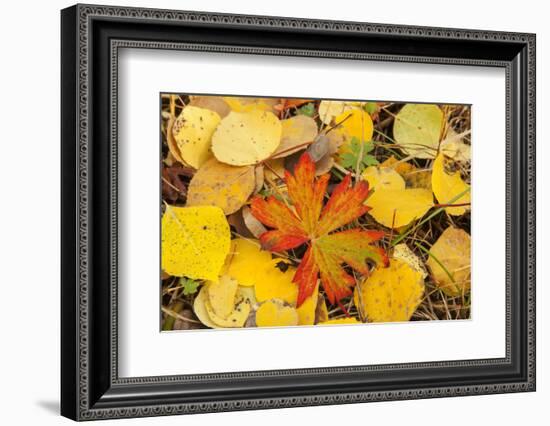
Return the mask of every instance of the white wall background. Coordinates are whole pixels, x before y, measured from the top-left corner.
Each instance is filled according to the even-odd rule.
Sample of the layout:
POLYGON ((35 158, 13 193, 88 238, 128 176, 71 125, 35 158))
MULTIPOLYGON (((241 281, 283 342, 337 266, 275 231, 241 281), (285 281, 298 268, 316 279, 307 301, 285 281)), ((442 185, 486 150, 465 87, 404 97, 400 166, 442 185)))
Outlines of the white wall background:
MULTIPOLYGON (((54 0, 45 2, 26 1, 3 3, 0 44, 0 188, 1 192, 0 229, 0 423, 7 425, 46 425, 69 424, 68 420, 58 416, 59 392, 59 133, 59 9, 71 5, 70 1, 54 0)), ((114 1, 104 0, 102 4, 115 4, 182 9, 420 25, 537 32, 538 160, 538 389, 536 393, 457 398, 203 415, 199 416, 109 421, 101 424, 170 424, 207 425, 238 422, 242 425, 295 424, 305 422, 321 425, 350 424, 431 424, 460 425, 487 420, 500 426, 520 424, 528 419, 542 425, 550 398, 549 338, 550 332, 550 316, 544 302, 550 295, 547 285, 549 274, 545 267, 550 251, 546 240, 550 237, 546 218, 550 217, 550 201, 543 188, 550 183, 550 169, 544 162, 550 151, 546 142, 550 136, 545 117, 549 115, 548 78, 550 74, 550 34, 544 2, 534 0, 482 2, 478 0, 422 1, 394 0, 390 2, 297 0, 279 0, 267 2, 244 0, 152 0, 114 1)))

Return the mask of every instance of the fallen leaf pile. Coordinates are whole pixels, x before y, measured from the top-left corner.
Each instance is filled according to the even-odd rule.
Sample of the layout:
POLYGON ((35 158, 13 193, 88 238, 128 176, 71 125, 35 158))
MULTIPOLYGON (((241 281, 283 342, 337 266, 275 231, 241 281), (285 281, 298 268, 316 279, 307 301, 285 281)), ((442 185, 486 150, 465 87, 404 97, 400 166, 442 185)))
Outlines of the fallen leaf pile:
POLYGON ((163 330, 334 325, 470 318, 470 196, 471 172, 470 110, 469 106, 380 102, 162 94, 162 174, 161 265, 163 330))

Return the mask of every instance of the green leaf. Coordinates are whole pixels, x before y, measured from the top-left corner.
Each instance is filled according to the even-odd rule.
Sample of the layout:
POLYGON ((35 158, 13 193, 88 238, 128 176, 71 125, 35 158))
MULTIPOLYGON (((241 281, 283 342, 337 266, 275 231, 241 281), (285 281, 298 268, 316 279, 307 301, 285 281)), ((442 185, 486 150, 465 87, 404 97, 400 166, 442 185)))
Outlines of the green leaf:
POLYGON ((190 279, 185 277, 181 277, 180 280, 180 284, 183 288, 183 294, 186 295, 190 295, 196 293, 199 285, 200 285, 200 282, 195 280, 190 279))
POLYGON ((359 162, 359 174, 367 167, 379 164, 375 157, 369 154, 374 149, 374 145, 373 141, 364 142, 362 149, 363 151, 361 159, 361 144, 358 138, 353 137, 350 144, 351 152, 347 152, 340 155, 340 163, 344 168, 355 169, 359 162))
POLYGON ((298 109, 298 114, 304 115, 306 116, 313 117, 313 116, 315 112, 315 108, 313 103, 308 103, 299 108, 298 109))

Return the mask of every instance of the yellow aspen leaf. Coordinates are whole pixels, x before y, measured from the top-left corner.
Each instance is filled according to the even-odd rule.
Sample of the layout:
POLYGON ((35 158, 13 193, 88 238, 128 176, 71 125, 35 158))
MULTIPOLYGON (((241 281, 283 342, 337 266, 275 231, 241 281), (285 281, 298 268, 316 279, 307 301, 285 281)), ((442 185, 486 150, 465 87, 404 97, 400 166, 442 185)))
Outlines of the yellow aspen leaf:
POLYGON ((379 223, 387 227, 399 228, 407 225, 414 220, 421 218, 433 205, 433 197, 431 192, 422 188, 412 188, 403 190, 387 190, 375 191, 368 199, 366 204, 373 208, 368 213, 379 223))
POLYGON ((187 201, 187 206, 216 206, 221 208, 226 215, 233 213, 241 208, 246 202, 253 191, 255 186, 255 176, 254 167, 250 166, 244 166, 240 167, 232 166, 219 162, 215 158, 211 158, 199 168, 192 178, 188 188, 187 201))
POLYGON ((406 185, 404 180, 393 168, 372 166, 365 169, 362 175, 363 179, 368 180, 370 187, 375 190, 365 203, 372 208, 368 213, 379 223, 387 227, 400 228, 421 217, 433 206, 433 197, 431 191, 423 188, 414 188, 406 189, 406 185))
POLYGON ((257 271, 258 265, 272 265, 272 258, 270 253, 260 249, 260 243, 256 240, 250 240, 242 238, 238 238, 231 241, 231 246, 229 255, 226 262, 225 274, 238 281, 239 285, 244 286, 254 286, 257 280, 257 271))
POLYGON ((402 243, 395 246, 393 250, 393 258, 402 260, 415 270, 421 273, 424 279, 429 275, 421 260, 406 244, 402 243))
POLYGON ((425 291, 424 280, 421 273, 417 271, 400 259, 390 259, 390 264, 388 268, 376 268, 371 275, 367 277, 360 287, 356 287, 354 294, 354 303, 366 317, 369 322, 384 322, 409 321, 421 302, 425 291))
POLYGON ((221 162, 235 166, 252 165, 264 160, 274 153, 280 143, 282 131, 281 121, 272 112, 253 110, 249 112, 230 112, 218 125, 212 137, 212 150, 216 158, 221 162))
POLYGON ((434 158, 437 153, 444 121, 443 112, 437 105, 431 104, 406 104, 398 113, 395 117, 393 128, 393 135, 396 143, 400 145, 401 149, 409 155, 419 158, 429 159, 434 158))
POLYGON ((214 281, 218 280, 219 274, 230 248, 230 229, 222 209, 213 206, 177 207, 167 205, 161 222, 162 254, 162 269, 167 273, 173 276, 185 276, 192 279, 204 279, 214 281))
POLYGON ((221 118, 223 118, 228 115, 231 110, 229 106, 222 97, 214 96, 190 96, 190 101, 189 105, 198 107, 216 112, 221 118))
POLYGON ((360 324, 360 320, 359 322, 355 317, 347 317, 343 318, 335 319, 325 321, 323 322, 319 322, 318 325, 324 325, 353 324, 360 324))
POLYGON ((450 296, 459 296, 470 291, 470 255, 471 239, 469 234, 460 228, 448 227, 441 235, 431 248, 429 257, 426 263, 430 269, 434 280, 440 289, 450 296))
MULTIPOLYGON (((457 204, 470 203, 471 200, 469 191, 470 185, 464 182, 458 170, 454 171, 449 170, 446 166, 446 158, 443 154, 439 154, 436 158, 433 164, 432 175, 432 186, 434 194, 440 204, 457 204), (454 199, 461 194, 464 194, 457 199, 454 199)), ((469 206, 458 206, 454 207, 446 207, 445 209, 448 214, 458 216, 464 214, 469 208, 469 206)))
MULTIPOLYGON (((233 310, 225 317, 219 316, 214 310, 210 302, 210 297, 204 301, 206 311, 211 321, 217 326, 223 328, 238 328, 243 327, 250 313, 251 307, 250 301, 238 289, 234 301, 233 310)), ((207 287, 207 291, 209 292, 211 288, 207 287)))
POLYGON ((298 115, 281 121, 282 129, 282 134, 280 144, 272 157, 273 158, 285 157, 300 150, 307 148, 303 145, 308 142, 313 142, 317 135, 318 131, 316 122, 313 118, 303 115, 298 115))
POLYGON ((361 109, 351 109, 353 110, 346 111, 337 116, 335 120, 337 123, 342 122, 340 128, 346 136, 344 143, 340 145, 338 152, 342 154, 347 152, 351 152, 351 142, 353 138, 357 138, 362 143, 368 142, 372 139, 374 128, 372 120, 369 114, 365 111, 361 109))
POLYGON ((211 319, 206 309, 206 303, 208 300, 208 291, 207 289, 208 285, 204 283, 201 288, 194 300, 193 306, 193 310, 195 314, 201 323, 210 328, 219 328, 211 319))
POLYGON ((176 120, 172 128, 172 132, 180 155, 185 163, 197 169, 208 159, 211 157, 211 142, 212 136, 221 119, 216 112, 206 109, 188 105, 182 111, 176 120))
POLYGON ((275 113, 277 112, 276 107, 279 103, 279 98, 267 98, 245 97, 232 97, 223 97, 223 100, 228 104, 232 111, 239 112, 264 111, 275 113))
POLYGON ((209 301, 215 314, 220 317, 227 318, 233 310, 238 286, 238 282, 226 275, 222 275, 218 281, 212 281, 208 282, 208 289, 209 301))
POLYGON ((256 323, 258 327, 271 327, 294 326, 298 325, 298 321, 299 319, 297 311, 294 307, 288 306, 282 301, 277 299, 274 299, 263 302, 256 312, 256 323))
POLYGON ((252 266, 255 272, 254 276, 255 286, 254 284, 256 299, 261 302, 271 299, 279 299, 291 304, 296 304, 298 293, 298 285, 292 282, 296 269, 281 259, 271 259, 263 264, 255 263, 252 266))

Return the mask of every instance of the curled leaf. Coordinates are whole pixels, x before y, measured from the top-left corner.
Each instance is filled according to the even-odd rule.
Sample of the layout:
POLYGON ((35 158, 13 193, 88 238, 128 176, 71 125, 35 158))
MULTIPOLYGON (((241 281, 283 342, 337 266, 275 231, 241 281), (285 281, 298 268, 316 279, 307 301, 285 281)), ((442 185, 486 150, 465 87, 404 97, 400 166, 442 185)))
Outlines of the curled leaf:
POLYGON ((249 207, 245 205, 242 209, 242 215, 244 223, 246 227, 249 231, 255 238, 259 238, 263 233, 267 231, 267 230, 260 221, 259 221, 253 216, 249 207))
POLYGON ((210 328, 218 328, 217 324, 213 322, 208 313, 206 308, 206 304, 208 301, 208 295, 207 286, 206 284, 201 287, 201 289, 198 294, 195 298, 193 304, 193 310, 195 314, 202 324, 210 328))
MULTIPOLYGON (((229 328, 238 328, 243 327, 249 315, 251 308, 250 302, 241 291, 238 287, 233 303, 233 308, 227 316, 221 316, 214 309, 210 301, 210 296, 204 300, 204 304, 206 312, 210 320, 216 327, 229 328)), ((210 286, 205 286, 203 290, 209 293, 210 289, 210 286)))
POLYGON ((218 281, 212 281, 208 283, 208 300, 212 308, 216 315, 225 319, 229 316, 234 309, 235 299, 238 286, 238 282, 226 275, 222 275, 218 281))
POLYGON ((228 223, 222 210, 218 207, 209 206, 191 207, 176 207, 167 205, 162 218, 162 243, 161 247, 162 255, 162 269, 167 273, 173 276, 185 276, 192 279, 216 280, 223 265, 230 248, 230 232, 228 223))

